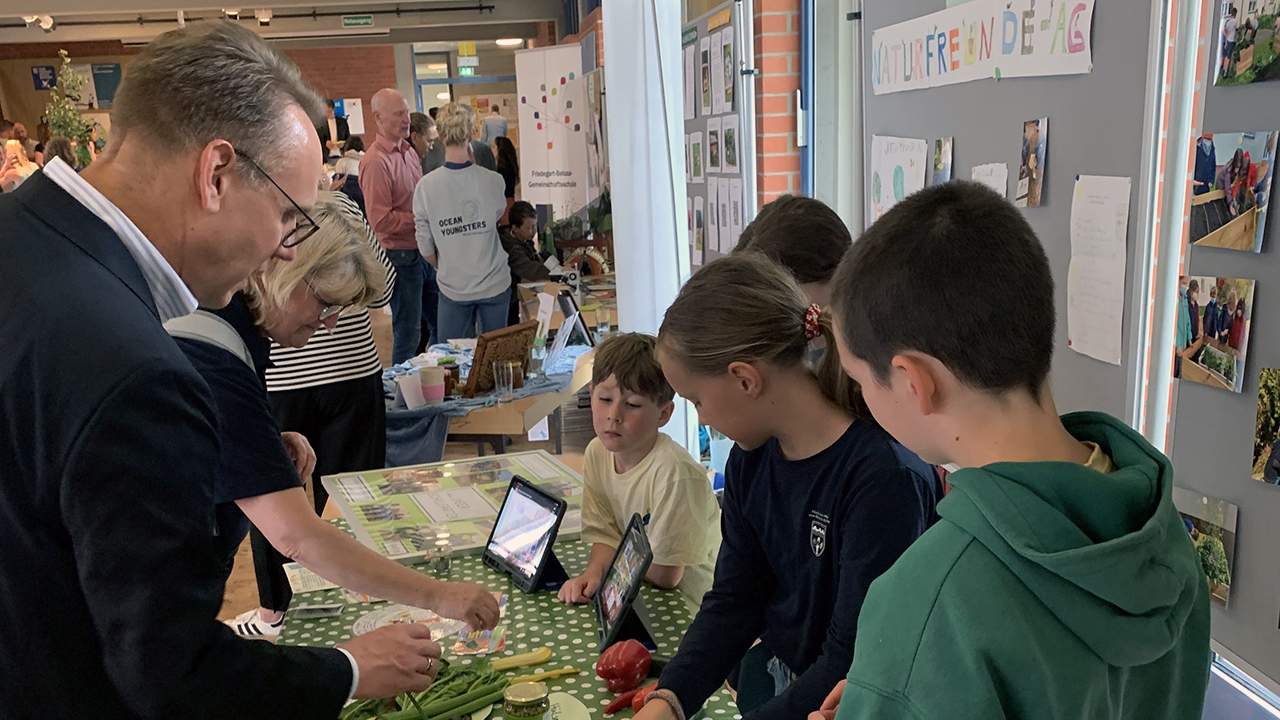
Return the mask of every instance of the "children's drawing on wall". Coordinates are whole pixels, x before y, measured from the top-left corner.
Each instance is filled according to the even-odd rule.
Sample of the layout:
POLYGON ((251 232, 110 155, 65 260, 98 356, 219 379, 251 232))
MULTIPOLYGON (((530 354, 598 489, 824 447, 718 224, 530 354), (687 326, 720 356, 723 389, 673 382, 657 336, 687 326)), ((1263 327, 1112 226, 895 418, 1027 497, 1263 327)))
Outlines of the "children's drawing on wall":
POLYGON ((1253 450, 1251 475, 1253 479, 1275 485, 1280 485, 1280 369, 1264 368, 1260 373, 1254 446, 1253 450))
POLYGON ((1199 137, 1195 144, 1195 160, 1191 177, 1192 187, 1190 241, 1196 245, 1257 252, 1261 251, 1271 188, 1278 132, 1273 131, 1241 133, 1207 133, 1199 137))
POLYGON ((929 144, 926 140, 873 135, 872 143, 871 178, 868 188, 870 213, 869 220, 873 222, 881 217, 896 204, 924 187, 928 160, 929 144))
POLYGON ((714 118, 708 121, 708 140, 707 138, 709 160, 707 170, 708 172, 717 173, 721 173, 721 147, 720 134, 721 130, 720 123, 718 118, 714 118))
POLYGON ((1280 79, 1280 39, 1276 35, 1276 19, 1280 4, 1273 0, 1263 0, 1259 2, 1249 2, 1247 9, 1238 8, 1236 3, 1224 2, 1216 40, 1216 64, 1214 76, 1216 85, 1238 85, 1280 79))
POLYGON ((739 169, 738 158, 737 125, 738 117, 737 115, 723 117, 722 132, 723 160, 723 169, 725 173, 737 173, 739 169))
POLYGON ((1193 542, 1208 581, 1211 601, 1222 607, 1227 607, 1234 569, 1234 550, 1238 510, 1237 506, 1218 499, 1207 497, 1179 487, 1173 487, 1174 503, 1193 542))
POLYGON ((1244 279, 1183 276, 1180 280, 1175 345, 1178 356, 1175 366, 1175 377, 1235 392, 1243 391, 1244 369, 1251 327, 1255 280, 1244 279))
POLYGON ((1048 131, 1046 117, 1024 122, 1018 186, 1014 204, 1018 207, 1037 207, 1041 206, 1044 175, 1046 171, 1046 151, 1048 131))
POLYGON ((933 165, 931 181, 931 185, 937 185, 949 182, 952 178, 952 151, 953 137, 938 138, 934 143, 933 156, 933 165))
POLYGON ((710 115, 712 107, 711 68, 711 37, 703 37, 700 42, 701 106, 701 115, 710 115))
POLYGON ((733 27, 725 29, 720 35, 721 41, 721 52, 723 60, 723 111, 728 112, 734 110, 734 79, 736 72, 736 65, 734 61, 733 44, 733 27))

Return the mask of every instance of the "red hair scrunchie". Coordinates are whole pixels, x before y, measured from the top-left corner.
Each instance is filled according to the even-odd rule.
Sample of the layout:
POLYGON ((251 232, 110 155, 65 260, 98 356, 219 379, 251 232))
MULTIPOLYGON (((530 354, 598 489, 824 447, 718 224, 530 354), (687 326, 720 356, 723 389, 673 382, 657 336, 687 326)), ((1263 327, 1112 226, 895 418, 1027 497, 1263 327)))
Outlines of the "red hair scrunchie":
POLYGON ((807 341, 811 341, 821 336, 821 330, 819 320, 821 309, 817 304, 811 304, 806 312, 803 324, 804 333, 807 341))

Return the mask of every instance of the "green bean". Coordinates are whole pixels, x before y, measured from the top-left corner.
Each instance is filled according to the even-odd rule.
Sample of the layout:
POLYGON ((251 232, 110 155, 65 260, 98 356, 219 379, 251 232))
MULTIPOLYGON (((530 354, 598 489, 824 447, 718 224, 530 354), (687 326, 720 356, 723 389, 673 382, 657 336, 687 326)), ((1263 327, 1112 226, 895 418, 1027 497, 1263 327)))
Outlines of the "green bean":
POLYGON ((428 720, 445 720, 457 716, 468 716, 493 704, 503 699, 503 690, 500 689, 492 693, 463 706, 455 708, 443 714, 434 716, 428 720))
MULTIPOLYGON (((422 711, 430 718, 443 720, 463 713, 456 708, 476 701, 480 698, 489 696, 496 693, 499 700, 507 684, 505 680, 486 686, 460 696, 421 707, 422 711)), ((415 713, 408 711, 398 711, 380 716, 382 720, 416 720, 419 716, 415 713)))

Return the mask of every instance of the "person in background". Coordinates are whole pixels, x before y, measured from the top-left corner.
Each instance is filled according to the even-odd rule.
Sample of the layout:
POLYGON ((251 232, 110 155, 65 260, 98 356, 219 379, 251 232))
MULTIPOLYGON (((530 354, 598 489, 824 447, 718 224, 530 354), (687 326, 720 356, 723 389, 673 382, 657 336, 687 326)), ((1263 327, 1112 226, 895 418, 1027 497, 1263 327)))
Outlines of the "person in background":
POLYGON ((11 192, 33 175, 40 167, 29 159, 25 149, 23 143, 15 138, 5 141, 5 160, 3 166, 0 166, 0 190, 6 193, 11 192))
POLYGON ((504 179, 504 193, 506 200, 506 210, 499 222, 500 229, 508 224, 508 216, 511 207, 514 202, 516 185, 519 181, 519 166, 517 153, 514 144, 506 136, 498 136, 493 143, 493 151, 496 157, 496 170, 504 179))
POLYGON ((48 143, 52 137, 52 131, 50 126, 46 120, 42 117, 36 128, 36 138, 37 142, 33 158, 39 165, 43 166, 46 161, 45 156, 45 150, 48 143))
MULTIPOLYGON (((281 432, 272 415, 266 379, 273 344, 302 349, 320 327, 335 330, 341 312, 348 309, 367 316, 366 305, 385 296, 388 267, 375 243, 371 248, 360 213, 338 203, 350 203, 340 194, 324 193, 310 213, 318 229, 298 250, 294 262, 276 260, 250 278, 247 288, 236 294, 225 309, 200 312, 168 322, 166 328, 210 388, 224 422, 220 424, 221 453, 214 488, 216 535, 226 573, 229 577, 236 553, 252 522, 273 548, 340 586, 397 602, 430 609, 479 629, 492 627, 498 618, 498 603, 482 586, 443 583, 375 553, 316 515, 303 487, 318 470, 317 459, 306 436, 294 431, 281 432), (205 324, 233 332, 240 346, 218 344, 205 324)), ((283 621, 283 606, 272 624, 261 622, 256 609, 226 623, 244 637, 276 636, 283 621)), ((360 424, 349 424, 340 435, 359 441, 360 424)), ((348 402, 356 398, 330 396, 330 403, 348 402)), ((367 399, 359 407, 369 411, 367 399)), ((334 442, 337 433, 323 438, 334 442)), ((381 403, 381 391, 372 399, 381 403)), ((260 557, 255 546, 255 566, 260 557)))
POLYGON ((322 165, 337 161, 342 156, 342 145, 350 136, 349 125, 346 118, 335 116, 335 100, 326 100, 325 119, 317 128, 323 149, 322 156, 322 165))
POLYGON ((710 586, 720 542, 720 511, 705 468, 662 431, 674 411, 674 392, 664 376, 655 353, 655 337, 639 333, 612 335, 597 348, 592 373, 591 404, 595 437, 585 450, 583 475, 585 492, 582 514, 582 542, 592 543, 589 560, 582 574, 564 583, 557 596, 565 603, 589 603, 597 591, 633 515, 641 515, 654 557, 644 579, 661 589, 677 588, 692 607, 697 607, 710 586))
POLYGON ((469 127, 472 128, 470 142, 473 162, 481 167, 496 172, 496 162, 493 149, 490 143, 475 139, 476 113, 474 108, 468 104, 463 105, 469 116, 469 127))
POLYGON ((490 106, 490 115, 483 119, 480 141, 487 145, 492 145, 497 138, 502 137, 507 137, 508 129, 508 123, 506 119, 501 116, 499 107, 495 104, 490 106))
POLYGON ((376 92, 371 101, 376 135, 359 166, 359 184, 365 198, 366 213, 376 237, 394 266, 397 277, 392 298, 393 345, 392 362, 397 365, 415 356, 420 341, 423 291, 426 264, 418 252, 415 237, 413 207, 414 190, 422 174, 417 154, 407 139, 410 133, 410 114, 407 101, 398 91, 388 88, 376 92))
POLYGON ((1199 283, 1197 279, 1191 279, 1188 284, 1187 298, 1188 318, 1189 322, 1190 340, 1193 342, 1201 337, 1202 331, 1200 307, 1198 301, 1199 283))
POLYGON ((15 123, 13 127, 12 138, 21 143, 28 159, 36 162, 37 145, 39 144, 36 139, 29 136, 27 129, 23 123, 15 123))
POLYGON ((1218 315, 1216 323, 1216 335, 1214 339, 1226 345, 1229 341, 1230 333, 1234 325, 1233 314, 1238 301, 1236 292, 1232 289, 1227 289, 1225 301, 1219 302, 1218 309, 1218 315))
POLYGON ((754 219, 744 228, 734 252, 759 252, 770 258, 792 274, 811 303, 826 308, 830 298, 829 283, 840 261, 852 244, 852 238, 846 226, 836 213, 820 200, 794 195, 783 195, 763 207, 754 219))
POLYGON ((1218 324, 1220 307, 1217 301, 1218 293, 1217 284, 1209 286, 1209 301, 1204 308, 1203 315, 1203 333, 1207 338, 1216 340, 1218 333, 1218 324))
POLYGON ((1193 175, 1193 194, 1200 195, 1209 192, 1212 188, 1217 170, 1216 157, 1216 149, 1213 142, 1213 134, 1203 134, 1196 144, 1195 159, 1193 175))
POLYGON ((506 327, 511 289, 508 258, 501 246, 496 223, 506 208, 501 175, 472 163, 470 156, 471 115, 468 106, 451 103, 440 109, 438 127, 446 152, 446 165, 423 177, 414 192, 413 203, 418 248, 427 262, 438 270, 439 297, 438 334, 441 341, 474 336, 470 328, 478 324, 480 334, 506 327))
POLYGON ((512 278, 512 297, 508 319, 508 324, 517 324, 520 318, 519 297, 515 286, 522 282, 535 282, 549 280, 551 276, 550 270, 544 263, 551 255, 537 247, 538 237, 537 216, 536 211, 530 203, 523 201, 517 201, 510 207, 509 214, 511 224, 502 229, 499 236, 503 247, 507 254, 512 278))
POLYGON ((690 278, 667 311, 659 333, 658 358, 669 384, 697 408, 700 421, 736 441, 726 465, 722 517, 722 542, 713 583, 674 658, 667 663, 651 701, 635 716, 640 720, 692 717, 738 666, 737 701, 744 720, 801 718, 818 705, 849 667, 861 605, 868 588, 931 524, 941 488, 934 470, 899 445, 867 417, 857 387, 840 370, 837 353, 828 352, 816 370, 805 363, 810 343, 818 337, 834 342, 828 316, 809 302, 786 271, 758 253, 735 253, 707 264, 690 278))
POLYGON ((859 384, 877 423, 928 462, 961 466, 949 476, 953 491, 937 506, 941 519, 869 590, 848 677, 812 717, 865 720, 1079 720, 1201 720, 1211 659, 1209 585, 1171 496, 1174 480, 1171 462, 1128 425, 1101 412, 1058 414, 1048 381, 1055 345, 1055 284, 1043 246, 1021 212, 1001 195, 977 183, 957 181, 924 189, 897 205, 865 232, 842 262, 833 282, 835 345, 845 371, 859 384))
MULTIPOLYGON (((444 144, 432 138, 436 130, 436 123, 430 116, 415 112, 411 116, 409 140, 419 158, 424 176, 429 172, 444 163, 444 144)), ((424 279, 423 283, 420 340, 416 350, 416 355, 421 353, 439 341, 437 329, 439 292, 436 269, 423 262, 424 279)))
POLYGON ((29 717, 34 706, 51 716, 110 718, 333 718, 351 697, 373 698, 426 689, 435 677, 440 651, 425 627, 385 627, 333 648, 280 647, 243 641, 216 619, 226 591, 213 525, 220 419, 211 391, 161 325, 203 306, 222 307, 272 256, 287 262, 311 232, 306 210, 315 204, 320 146, 313 127, 324 112, 319 98, 290 61, 245 27, 220 21, 193 24, 158 35, 134 57, 114 99, 112 141, 98 161, 78 175, 57 158, 14 192, 0 198, 0 306, 23 311, 0 314, 5 361, 0 368, 0 548, 0 588, 0 717, 29 717), (42 293, 58 298, 56 303, 22 303, 42 293))
POLYGON ((64 137, 57 136, 50 139, 45 148, 45 153, 47 158, 47 162, 51 161, 55 158, 59 158, 70 167, 73 169, 78 169, 78 162, 72 147, 71 141, 64 137))
POLYGON ((1228 332, 1228 346, 1238 352, 1242 349, 1245 335, 1246 325, 1244 303, 1233 288, 1229 293, 1228 308, 1231 314, 1231 323, 1228 332))
POLYGON ((440 107, 436 106, 428 109, 428 116, 434 121, 437 119, 439 108, 440 107))
POLYGON ((1220 40, 1223 51, 1220 72, 1220 76, 1226 77, 1230 70, 1233 55, 1235 50, 1238 30, 1237 9, 1232 7, 1227 18, 1223 23, 1220 40))
POLYGON ((361 136, 351 136, 342 144, 342 157, 336 162, 335 173, 339 175, 345 175, 349 177, 358 177, 359 171, 359 164, 365 153, 365 147, 361 136))

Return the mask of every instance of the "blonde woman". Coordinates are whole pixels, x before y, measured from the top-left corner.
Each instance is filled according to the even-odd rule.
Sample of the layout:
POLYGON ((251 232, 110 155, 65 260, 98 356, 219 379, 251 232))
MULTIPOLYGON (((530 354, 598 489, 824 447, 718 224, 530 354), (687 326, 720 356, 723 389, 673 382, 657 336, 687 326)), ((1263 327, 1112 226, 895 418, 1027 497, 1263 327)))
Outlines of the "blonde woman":
MULTIPOLYGON (((269 404, 265 380, 271 343, 301 348, 321 326, 332 332, 344 311, 358 312, 385 293, 385 269, 367 242, 364 229, 328 197, 307 214, 318 230, 298 247, 294 262, 271 261, 266 271, 251 277, 246 289, 236 294, 226 308, 173 321, 167 327, 211 390, 221 419, 221 461, 213 484, 217 541, 227 574, 251 521, 275 548, 328 580, 359 592, 431 610, 479 628, 492 628, 498 617, 498 604, 481 586, 444 583, 383 558, 316 516, 302 485, 315 467, 315 455, 305 437, 296 433, 280 433, 269 404)), ((284 612, 265 619, 257 609, 228 622, 242 635, 260 637, 278 634, 284 612)))
POLYGON ((0 167, 0 189, 4 192, 11 192, 37 171, 38 166, 28 158, 27 154, 22 142, 14 139, 5 141, 5 161, 3 167, 0 167))
POLYGON ((502 176, 475 164, 471 151, 472 117, 468 106, 451 103, 442 107, 437 116, 437 126, 445 147, 445 163, 443 167, 424 176, 415 189, 413 200, 417 243, 421 253, 438 272, 439 300, 437 332, 440 341, 475 336, 472 328, 478 326, 478 332, 489 332, 506 326, 511 284, 507 254, 502 248, 497 229, 498 221, 507 209, 502 176))

